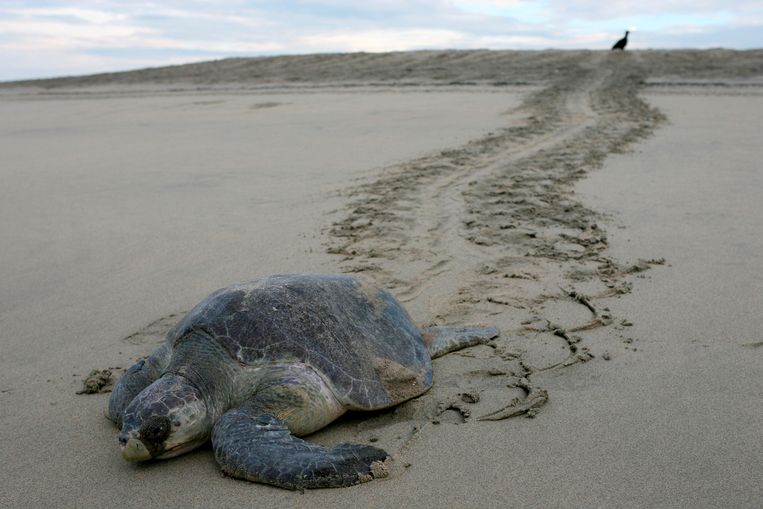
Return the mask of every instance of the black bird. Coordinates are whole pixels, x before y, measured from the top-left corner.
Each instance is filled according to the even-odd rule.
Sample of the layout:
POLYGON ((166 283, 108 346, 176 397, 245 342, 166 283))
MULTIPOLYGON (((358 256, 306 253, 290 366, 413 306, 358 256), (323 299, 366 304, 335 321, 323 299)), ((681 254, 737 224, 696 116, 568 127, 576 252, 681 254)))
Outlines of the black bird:
POLYGON ((626 31, 624 37, 616 42, 612 48, 612 50, 624 50, 628 41, 628 37, 629 31, 626 31))

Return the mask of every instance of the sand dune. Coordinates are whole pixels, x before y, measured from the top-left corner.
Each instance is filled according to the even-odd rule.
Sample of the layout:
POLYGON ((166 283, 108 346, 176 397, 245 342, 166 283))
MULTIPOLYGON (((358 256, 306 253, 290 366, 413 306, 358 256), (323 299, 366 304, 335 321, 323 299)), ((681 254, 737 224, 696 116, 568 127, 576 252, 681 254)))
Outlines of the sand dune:
MULTIPOLYGON (((461 85, 487 84, 497 86, 547 83, 560 73, 572 71, 581 62, 602 53, 587 50, 573 51, 506 51, 472 50, 468 51, 423 51, 379 53, 323 54, 253 58, 234 58, 198 63, 102 74, 0 83, 0 88, 37 87, 48 90, 78 87, 145 85, 149 84, 215 86, 247 85, 251 87, 330 84, 376 84, 407 86, 420 84, 461 85)), ((646 50, 626 53, 623 58, 638 58, 649 70, 649 76, 698 79, 735 79, 761 76, 762 50, 743 51, 716 49, 712 50, 646 50)))

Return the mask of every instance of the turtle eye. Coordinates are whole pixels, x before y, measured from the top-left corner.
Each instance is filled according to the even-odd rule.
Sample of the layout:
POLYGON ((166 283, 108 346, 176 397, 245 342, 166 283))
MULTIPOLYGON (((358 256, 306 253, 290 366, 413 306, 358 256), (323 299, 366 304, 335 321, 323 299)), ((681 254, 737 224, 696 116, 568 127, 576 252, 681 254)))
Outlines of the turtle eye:
POLYGON ((180 427, 180 424, 182 424, 178 421, 176 420, 172 422, 172 426, 176 428, 180 427))

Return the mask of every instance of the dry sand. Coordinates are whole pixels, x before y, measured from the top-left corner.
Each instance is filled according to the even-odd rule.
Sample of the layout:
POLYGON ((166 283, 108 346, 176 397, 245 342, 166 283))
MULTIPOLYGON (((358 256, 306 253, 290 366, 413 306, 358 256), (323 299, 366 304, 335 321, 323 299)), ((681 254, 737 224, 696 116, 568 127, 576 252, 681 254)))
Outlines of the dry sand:
POLYGON ((2 346, 0 389, 1 506, 219 506, 456 506, 755 506, 761 497, 761 298, 763 291, 760 262, 763 201, 756 127, 763 112, 763 52, 427 52, 243 59, 136 72, 0 86, 0 339, 2 346), (91 367, 124 367, 148 352, 181 314, 210 291, 234 281, 268 273, 306 270, 364 272, 392 289, 420 323, 493 323, 504 331, 498 341, 436 360, 434 390, 387 413, 348 416, 312 438, 323 443, 372 441, 394 455, 390 478, 346 489, 294 493, 221 477, 208 447, 170 461, 134 466, 119 456, 113 427, 101 415, 109 395, 75 396, 91 367))

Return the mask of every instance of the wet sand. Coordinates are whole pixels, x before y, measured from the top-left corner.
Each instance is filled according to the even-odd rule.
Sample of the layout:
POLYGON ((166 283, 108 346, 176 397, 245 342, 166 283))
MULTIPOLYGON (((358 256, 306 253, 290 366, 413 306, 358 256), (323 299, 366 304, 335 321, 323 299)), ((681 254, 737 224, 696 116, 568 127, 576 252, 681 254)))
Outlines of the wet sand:
POLYGON ((338 56, 208 64, 206 73, 187 68, 0 87, 2 186, 0 191, 2 367, 2 456, 0 500, 11 506, 76 506, 114 503, 238 507, 253 500, 272 506, 451 506, 458 504, 489 506, 752 506, 761 496, 755 475, 763 468, 756 430, 760 413, 760 294, 760 190, 754 127, 761 112, 761 53, 705 52, 455 52, 338 56), (421 323, 492 323, 504 332, 493 345, 476 347, 436 360, 434 389, 390 412, 349 416, 311 438, 322 443, 372 441, 392 454, 391 477, 346 489, 293 493, 221 477, 208 447, 170 461, 138 466, 123 463, 116 446, 116 432, 102 416, 108 395, 75 396, 90 368, 124 366, 148 352, 182 313, 209 292, 230 282, 268 273, 307 270, 363 272, 389 287, 421 323))

